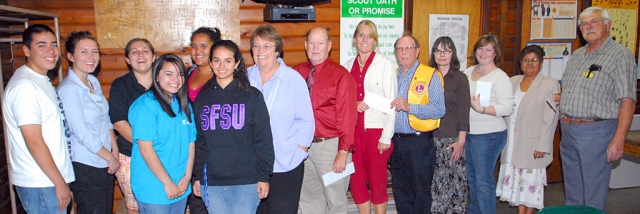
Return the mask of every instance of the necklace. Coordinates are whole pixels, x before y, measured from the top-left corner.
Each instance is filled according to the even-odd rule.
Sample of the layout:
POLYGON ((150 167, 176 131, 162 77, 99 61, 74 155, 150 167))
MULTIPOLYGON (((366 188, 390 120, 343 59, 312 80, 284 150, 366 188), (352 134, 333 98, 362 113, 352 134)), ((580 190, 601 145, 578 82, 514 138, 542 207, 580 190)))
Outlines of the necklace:
MULTIPOLYGON (((364 67, 364 63, 362 63, 360 62, 360 58, 357 59, 359 60, 357 60, 360 66, 363 67, 364 67)), ((365 61, 365 63, 366 63, 366 62, 365 61)))

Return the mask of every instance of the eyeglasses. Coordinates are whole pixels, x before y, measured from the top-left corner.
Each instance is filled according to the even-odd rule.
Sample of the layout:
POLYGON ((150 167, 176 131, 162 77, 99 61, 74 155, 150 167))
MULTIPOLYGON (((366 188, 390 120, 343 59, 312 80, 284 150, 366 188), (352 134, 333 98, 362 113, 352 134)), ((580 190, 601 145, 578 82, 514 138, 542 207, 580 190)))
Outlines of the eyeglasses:
POLYGON ((438 55, 445 53, 443 54, 447 55, 452 54, 453 51, 451 50, 443 50, 445 51, 441 50, 435 50, 434 53, 438 55))
POLYGON ((415 46, 413 47, 410 46, 406 47, 397 47, 396 46, 395 51, 400 53, 402 52, 409 51, 416 48, 415 46))
POLYGON ((265 51, 268 51, 275 47, 275 45, 267 44, 266 44, 263 46, 257 45, 259 44, 254 44, 252 47, 253 50, 256 51, 260 50, 261 49, 265 51))
POLYGON ((530 58, 526 59, 522 59, 522 64, 531 63, 536 64, 534 63, 539 63, 540 61, 539 59, 535 58, 530 58))
POLYGON ((579 24, 580 29, 585 29, 589 24, 591 25, 589 26, 596 27, 600 24, 601 21, 605 21, 603 20, 594 19, 588 22, 583 22, 579 24))

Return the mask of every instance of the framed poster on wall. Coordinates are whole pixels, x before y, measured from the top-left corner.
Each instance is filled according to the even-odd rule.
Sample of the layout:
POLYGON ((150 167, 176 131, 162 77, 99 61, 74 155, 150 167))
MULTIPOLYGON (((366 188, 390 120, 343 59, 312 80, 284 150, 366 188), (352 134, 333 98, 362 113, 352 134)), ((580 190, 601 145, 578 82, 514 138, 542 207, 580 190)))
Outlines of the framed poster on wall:
POLYGON ((554 0, 531 0, 530 36, 530 40, 551 39, 576 39, 577 33, 576 35, 578 12, 578 0, 564 0, 560 1, 554 0))

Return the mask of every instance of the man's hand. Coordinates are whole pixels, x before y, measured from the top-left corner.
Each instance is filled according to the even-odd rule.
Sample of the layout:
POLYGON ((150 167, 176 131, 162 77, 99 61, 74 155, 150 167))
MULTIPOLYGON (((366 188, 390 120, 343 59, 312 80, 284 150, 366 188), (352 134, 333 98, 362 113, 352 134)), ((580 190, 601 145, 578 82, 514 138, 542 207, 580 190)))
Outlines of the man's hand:
POLYGON ((199 197, 203 197, 201 195, 200 187, 200 183, 197 179, 196 182, 195 180, 192 186, 193 190, 193 194, 199 197))
POLYGON ((369 109, 369 107, 365 102, 361 101, 362 102, 358 102, 357 105, 357 111, 360 113, 364 112, 365 110, 369 109))
POLYGON ((380 152, 380 154, 381 154, 390 148, 391 144, 387 144, 380 142, 378 144, 378 148, 380 152))
POLYGON ((347 162, 348 151, 343 150, 339 150, 337 155, 336 156, 333 167, 333 171, 336 173, 341 173, 345 170, 347 162))
POLYGON ((560 104, 561 97, 561 93, 554 93, 553 96, 553 101, 555 101, 556 106, 560 104))
POLYGON ((64 185, 59 185, 55 186, 56 195, 59 202, 59 209, 62 211, 66 210, 66 209, 69 204, 71 200, 71 192, 68 186, 66 184, 64 185))
POLYGON ((395 108, 395 110, 399 112, 401 110, 407 112, 409 112, 410 108, 410 106, 408 102, 403 98, 395 98, 391 103, 391 108, 395 108))
POLYGON ((622 156, 624 148, 624 140, 618 140, 614 137, 610 143, 609 144, 607 150, 607 163, 611 163, 620 159, 622 156))
POLYGON ((464 152, 464 146, 465 142, 463 141, 458 140, 446 148, 446 150, 453 149, 450 160, 455 161, 459 160, 459 159, 462 155, 464 152))
POLYGON ((258 182, 257 185, 257 191, 259 198, 259 199, 263 199, 268 197, 269 189, 269 183, 267 182, 258 182))

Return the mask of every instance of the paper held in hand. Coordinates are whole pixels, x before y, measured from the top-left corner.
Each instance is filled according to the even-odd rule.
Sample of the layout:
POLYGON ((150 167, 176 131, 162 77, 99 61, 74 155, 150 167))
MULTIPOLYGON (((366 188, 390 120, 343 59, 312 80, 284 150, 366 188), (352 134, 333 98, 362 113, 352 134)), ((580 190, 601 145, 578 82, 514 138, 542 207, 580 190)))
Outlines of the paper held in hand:
POLYGON ((355 171, 354 165, 353 162, 347 164, 345 170, 341 173, 336 173, 332 171, 323 175, 323 179, 325 186, 327 186, 341 179, 354 173, 355 171))
POLYGON ((393 115, 397 114, 394 108, 391 108, 391 105, 392 99, 390 99, 383 97, 371 92, 365 92, 365 98, 364 96, 363 102, 367 104, 369 108, 377 110, 383 112, 387 114, 393 115))
POLYGON ((488 107, 490 105, 490 101, 491 89, 492 83, 490 82, 477 81, 476 95, 479 94, 480 94, 480 106, 484 107, 488 107))

